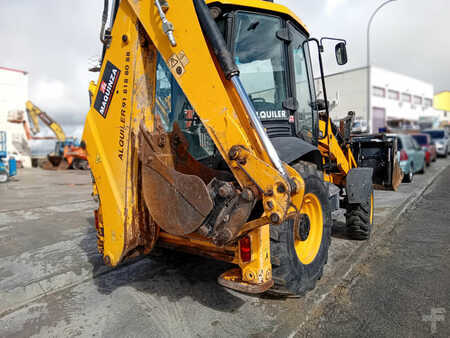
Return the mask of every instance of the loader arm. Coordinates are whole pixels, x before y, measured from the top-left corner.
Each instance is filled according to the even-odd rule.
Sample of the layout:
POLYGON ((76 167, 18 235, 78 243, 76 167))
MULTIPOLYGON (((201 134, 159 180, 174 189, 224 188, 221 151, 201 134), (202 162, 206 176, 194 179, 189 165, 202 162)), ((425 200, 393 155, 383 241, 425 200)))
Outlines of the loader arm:
POLYGON ((351 169, 358 167, 349 144, 347 144, 342 147, 339 143, 336 134, 333 132, 330 118, 326 121, 320 119, 319 124, 320 131, 324 136, 327 129, 329 130, 325 138, 319 140, 318 146, 323 156, 325 164, 328 167, 330 174, 325 174, 326 180, 339 186, 344 186, 346 177, 351 169), (328 128, 326 126, 328 123, 328 128))
POLYGON ((66 136, 61 126, 46 113, 39 108, 30 101, 26 101, 26 109, 29 119, 31 123, 31 127, 30 129, 32 134, 35 135, 40 132, 39 119, 53 132, 58 140, 63 142, 66 140, 66 136))

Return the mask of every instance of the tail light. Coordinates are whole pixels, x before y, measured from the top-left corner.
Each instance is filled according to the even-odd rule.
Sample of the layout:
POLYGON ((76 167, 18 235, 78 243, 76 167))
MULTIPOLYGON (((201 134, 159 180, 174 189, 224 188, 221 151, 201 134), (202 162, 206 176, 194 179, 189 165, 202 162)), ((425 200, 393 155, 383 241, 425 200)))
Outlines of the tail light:
POLYGON ((405 150, 401 150, 400 155, 400 161, 406 161, 408 160, 408 156, 405 150))
POLYGON ((240 253, 241 260, 244 262, 250 262, 251 260, 251 243, 250 238, 249 236, 245 236, 239 241, 240 253))

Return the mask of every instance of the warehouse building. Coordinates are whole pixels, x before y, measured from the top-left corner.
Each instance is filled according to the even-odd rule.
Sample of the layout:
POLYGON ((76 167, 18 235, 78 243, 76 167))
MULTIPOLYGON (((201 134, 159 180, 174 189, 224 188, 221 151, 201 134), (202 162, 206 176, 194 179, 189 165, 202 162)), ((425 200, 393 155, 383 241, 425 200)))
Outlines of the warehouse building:
MULTIPOLYGON (((368 100, 367 81, 368 71, 367 67, 359 68, 326 76, 327 95, 332 109, 331 115, 333 119, 343 119, 349 111, 355 111, 357 119, 368 121, 370 132, 376 132, 387 126, 388 121, 407 120, 418 124, 420 116, 430 116, 436 114, 433 106, 434 88, 432 84, 401 74, 371 66, 371 82, 370 86, 371 96, 371 108, 368 112, 367 105, 368 100)), ((319 80, 316 80, 316 87, 321 94, 321 86, 319 80)))
POLYGON ((27 118, 25 111, 25 103, 28 99, 28 76, 26 71, 4 67, 0 67, 0 130, 7 132, 7 146, 8 156, 14 156, 19 163, 25 167, 31 167, 31 151, 25 131, 24 124, 27 118))
POLYGON ((450 91, 444 91, 435 95, 434 100, 434 106, 437 112, 438 112, 439 120, 441 126, 449 126, 450 124, 450 91))

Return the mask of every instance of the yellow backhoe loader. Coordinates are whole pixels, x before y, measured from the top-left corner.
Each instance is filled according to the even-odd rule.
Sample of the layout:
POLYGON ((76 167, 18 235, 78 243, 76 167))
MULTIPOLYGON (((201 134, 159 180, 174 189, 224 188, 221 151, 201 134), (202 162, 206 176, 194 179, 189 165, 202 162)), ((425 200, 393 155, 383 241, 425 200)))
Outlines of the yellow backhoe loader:
MULTIPOLYGON (((346 207, 349 234, 356 239, 368 239, 373 221, 372 168, 357 168, 367 158, 364 143, 354 143, 349 136, 352 114, 337 128, 330 121, 326 96, 323 102, 316 99, 309 44, 318 44, 322 80, 323 74, 322 60, 323 40, 311 39, 305 26, 295 14, 283 6, 260 0, 125 0, 113 2, 108 28, 108 0, 104 11, 101 38, 104 47, 98 83, 89 85, 92 99, 83 134, 94 181, 93 188, 98 207, 95 213, 99 250, 107 265, 116 266, 127 259, 151 252, 156 245, 206 256, 236 264, 236 268, 223 273, 217 280, 223 286, 249 293, 272 292, 285 295, 301 295, 313 288, 322 275, 331 239, 331 212, 340 207, 346 207)), ((347 60, 345 41, 340 41, 335 45, 338 64, 344 64, 347 60)), ((391 175, 394 155, 390 151, 383 168, 391 175)), ((392 176, 380 180, 379 185, 392 186, 392 176)), ((391 148, 385 141, 365 140, 391 148)))

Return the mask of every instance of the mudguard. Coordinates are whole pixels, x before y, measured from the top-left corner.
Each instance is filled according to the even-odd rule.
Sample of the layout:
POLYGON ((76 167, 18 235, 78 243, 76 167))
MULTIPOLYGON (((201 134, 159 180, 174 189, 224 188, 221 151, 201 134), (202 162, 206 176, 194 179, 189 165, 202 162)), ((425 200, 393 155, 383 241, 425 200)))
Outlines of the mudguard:
POLYGON ((271 139, 272 143, 277 151, 281 160, 286 163, 290 164, 296 161, 301 158, 309 162, 316 164, 320 168, 322 165, 322 157, 320 152, 317 147, 316 147, 297 137, 277 137, 271 139))
POLYGON ((351 169, 346 178, 346 188, 348 200, 350 204, 358 203, 362 203, 367 201, 373 188, 372 183, 373 168, 355 168, 351 169))

